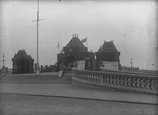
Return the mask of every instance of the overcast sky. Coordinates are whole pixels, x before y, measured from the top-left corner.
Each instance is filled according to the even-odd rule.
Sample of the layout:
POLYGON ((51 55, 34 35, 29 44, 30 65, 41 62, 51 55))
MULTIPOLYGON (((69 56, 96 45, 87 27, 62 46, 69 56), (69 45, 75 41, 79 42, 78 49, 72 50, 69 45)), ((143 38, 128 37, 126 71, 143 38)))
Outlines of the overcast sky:
MULTIPOLYGON (((147 69, 157 69, 156 59, 157 61, 157 34, 156 30, 157 20, 156 16, 157 10, 156 2, 152 1, 119 1, 118 2, 114 1, 68 1, 64 0, 60 2, 58 0, 48 1, 44 1, 40 0, 40 19, 45 19, 39 22, 39 61, 40 65, 54 65, 57 61, 57 57, 58 49, 57 44, 59 40, 60 46, 60 51, 71 39, 73 34, 78 34, 80 40, 81 39, 88 37, 88 50, 94 52, 98 51, 100 45, 103 45, 103 42, 113 40, 116 47, 120 53, 120 61, 121 65, 126 66, 130 66, 130 59, 133 58, 133 66, 142 68, 147 69)), ((1 45, 0 52, 0 58, 2 61, 2 53, 5 55, 5 65, 10 68, 12 68, 12 60, 11 60, 18 51, 18 50, 25 49, 27 54, 31 54, 32 58, 36 60, 36 22, 31 21, 36 20, 37 16, 37 1, 27 1, 13 0, 11 1, 8 0, 0 2, 0 41, 1 45)), ((0 64, 2 68, 2 62, 0 60, 0 64)))

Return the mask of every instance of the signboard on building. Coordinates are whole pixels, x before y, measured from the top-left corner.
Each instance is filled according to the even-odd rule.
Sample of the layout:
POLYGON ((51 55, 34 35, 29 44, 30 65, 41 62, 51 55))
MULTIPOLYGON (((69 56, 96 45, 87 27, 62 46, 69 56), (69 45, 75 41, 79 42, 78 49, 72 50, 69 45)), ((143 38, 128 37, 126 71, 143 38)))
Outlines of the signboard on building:
POLYGON ((77 61, 77 69, 80 70, 85 70, 85 60, 81 61, 77 61))
POLYGON ((118 70, 118 62, 114 62, 106 61, 102 61, 102 65, 101 63, 100 68, 103 69, 114 70, 118 70))

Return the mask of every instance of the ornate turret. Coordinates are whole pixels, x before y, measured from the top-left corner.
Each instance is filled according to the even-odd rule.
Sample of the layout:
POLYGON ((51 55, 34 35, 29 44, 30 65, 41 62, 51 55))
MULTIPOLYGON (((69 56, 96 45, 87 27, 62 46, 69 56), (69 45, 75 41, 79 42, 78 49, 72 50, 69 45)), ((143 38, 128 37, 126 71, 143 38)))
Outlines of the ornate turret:
POLYGON ((19 50, 17 54, 16 53, 12 59, 13 63, 13 73, 16 74, 29 73, 33 73, 33 65, 34 59, 32 59, 31 55, 27 55, 26 51, 24 50, 19 50))

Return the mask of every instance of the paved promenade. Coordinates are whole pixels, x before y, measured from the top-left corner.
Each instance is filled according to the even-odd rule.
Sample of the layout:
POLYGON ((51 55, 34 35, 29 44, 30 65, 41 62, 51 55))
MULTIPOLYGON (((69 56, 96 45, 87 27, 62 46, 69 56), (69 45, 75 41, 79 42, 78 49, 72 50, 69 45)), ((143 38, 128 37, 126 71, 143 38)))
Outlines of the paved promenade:
POLYGON ((39 75, 33 74, 9 75, 0 77, 0 106, 0 115, 36 115, 34 114, 41 115, 157 115, 157 95, 148 95, 148 94, 120 92, 112 91, 108 89, 104 91, 95 90, 75 87, 71 85, 71 75, 66 75, 62 77, 58 77, 57 73, 40 73, 39 75))
POLYGON ((152 104, 157 104, 158 102, 158 96, 154 95, 143 94, 137 93, 132 93, 118 92, 104 91, 100 91, 88 89, 81 88, 75 87, 70 84, 11 84, 1 83, 0 86, 0 93, 9 93, 24 94, 37 95, 46 96, 50 96, 69 97, 76 98, 91 99, 102 100, 111 101, 126 102, 133 103, 152 104))

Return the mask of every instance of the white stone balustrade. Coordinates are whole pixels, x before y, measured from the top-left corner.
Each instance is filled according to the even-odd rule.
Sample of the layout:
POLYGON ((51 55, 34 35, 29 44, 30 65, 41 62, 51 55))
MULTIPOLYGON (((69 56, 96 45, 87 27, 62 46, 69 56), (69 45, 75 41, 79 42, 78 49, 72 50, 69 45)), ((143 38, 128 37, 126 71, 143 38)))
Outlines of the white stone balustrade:
POLYGON ((98 71, 90 71, 84 70, 86 71, 80 70, 73 70, 73 73, 72 80, 74 80, 89 84, 94 85, 92 84, 97 85, 102 87, 106 87, 106 86, 114 88, 122 89, 132 91, 143 92, 153 94, 158 94, 158 77, 155 75, 144 73, 146 74, 134 73, 130 73, 115 71, 106 71, 102 72, 98 71))

